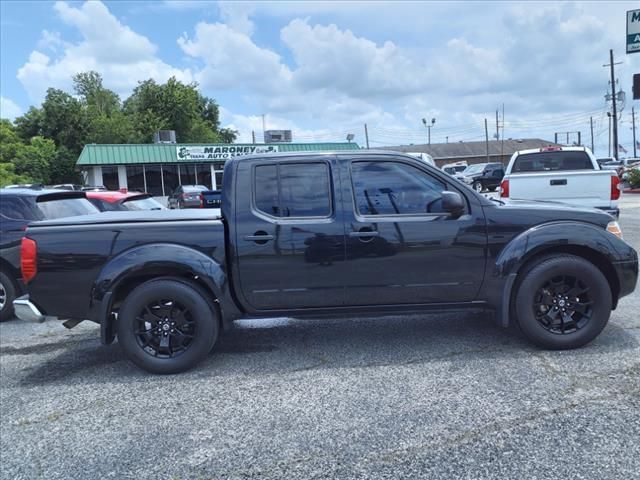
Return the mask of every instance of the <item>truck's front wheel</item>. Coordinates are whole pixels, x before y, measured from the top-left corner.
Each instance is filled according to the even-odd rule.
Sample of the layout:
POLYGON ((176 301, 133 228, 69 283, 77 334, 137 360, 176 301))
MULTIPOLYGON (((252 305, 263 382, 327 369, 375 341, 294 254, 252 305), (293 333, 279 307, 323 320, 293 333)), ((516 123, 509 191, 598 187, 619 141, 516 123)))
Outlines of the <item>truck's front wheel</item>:
POLYGON ((120 309, 118 317, 118 341, 131 361, 146 371, 163 374, 178 373, 189 369, 204 359, 213 347, 218 335, 218 321, 217 314, 197 288, 178 280, 159 279, 146 282, 137 287, 127 296, 120 309))
POLYGON ((608 322, 612 306, 612 294, 606 278, 596 266, 582 258, 566 254, 545 257, 529 266, 522 274, 522 279, 515 298, 515 309, 519 326, 525 335, 532 341, 543 348, 556 349, 567 349, 580 347, 588 343, 598 336, 608 322))

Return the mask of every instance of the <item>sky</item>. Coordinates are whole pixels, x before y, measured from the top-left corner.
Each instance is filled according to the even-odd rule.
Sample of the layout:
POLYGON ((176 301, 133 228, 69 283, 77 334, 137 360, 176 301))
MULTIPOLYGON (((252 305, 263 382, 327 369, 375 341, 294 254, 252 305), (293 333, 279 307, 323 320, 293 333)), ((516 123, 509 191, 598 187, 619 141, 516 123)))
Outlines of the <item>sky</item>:
MULTIPOLYGON (((165 1, 16 2, 0 1, 0 115, 12 119, 41 102, 49 86, 72 92, 72 76, 79 71, 96 70, 102 74, 105 85, 126 99, 138 82, 152 77, 161 83, 173 76, 184 82, 197 82, 202 93, 218 100, 223 125, 239 130, 239 141, 250 141, 252 129, 261 141, 264 117, 267 129, 292 129, 294 142, 344 141, 350 132, 361 146, 365 144, 364 123, 368 126, 370 147, 427 142, 427 130, 421 119, 431 124, 431 143, 485 140, 484 119, 488 120, 489 138, 496 136, 496 109, 500 110, 499 129, 504 138, 541 138, 553 141, 555 132, 581 132, 583 143, 590 145, 590 118, 593 118, 596 155, 608 155, 608 104, 604 97, 609 88, 609 48, 615 52, 617 89, 626 92, 619 124, 620 144, 632 154, 631 107, 640 103, 632 100, 632 73, 640 73, 640 53, 625 55, 626 11, 640 6, 635 2, 249 2, 165 1)), ((640 141, 640 113, 636 115, 640 141)), ((578 134, 570 133, 570 143, 578 134)))

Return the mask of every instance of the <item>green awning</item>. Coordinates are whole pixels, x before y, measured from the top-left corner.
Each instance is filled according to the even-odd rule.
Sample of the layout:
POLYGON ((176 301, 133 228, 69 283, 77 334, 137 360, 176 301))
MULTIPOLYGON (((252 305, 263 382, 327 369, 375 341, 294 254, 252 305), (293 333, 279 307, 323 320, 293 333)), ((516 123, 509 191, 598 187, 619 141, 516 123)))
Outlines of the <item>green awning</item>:
POLYGON ((195 150, 210 149, 221 151, 225 148, 229 149, 249 151, 251 149, 243 147, 259 147, 263 148, 276 147, 279 152, 299 152, 345 150, 357 150, 361 148, 355 143, 293 143, 257 144, 87 144, 83 149, 77 162, 77 166, 104 165, 155 164, 174 163, 207 163, 224 161, 223 157, 211 160, 187 158, 179 158, 178 153, 179 149, 185 147, 195 150))

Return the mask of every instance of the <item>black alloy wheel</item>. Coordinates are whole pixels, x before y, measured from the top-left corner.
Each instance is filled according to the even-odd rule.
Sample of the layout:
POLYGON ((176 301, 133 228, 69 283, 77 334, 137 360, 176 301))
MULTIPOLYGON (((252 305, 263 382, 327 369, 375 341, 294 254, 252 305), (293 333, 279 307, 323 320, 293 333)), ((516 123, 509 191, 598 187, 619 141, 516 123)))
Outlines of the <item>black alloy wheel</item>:
POLYGON ((612 307, 612 291, 607 279, 600 269, 585 258, 567 254, 556 254, 542 257, 530 263, 523 271, 519 272, 512 306, 517 324, 526 337, 534 343, 544 348, 555 349, 567 349, 580 347, 588 343, 598 336, 608 322, 612 307))
POLYGON ((484 189, 482 183, 478 181, 477 181, 473 183, 472 188, 478 193, 482 193, 482 192, 484 189))
POLYGON ((196 323, 189 309, 175 300, 167 299, 157 299, 148 303, 138 315, 134 324, 134 334, 139 345, 145 352, 154 357, 165 358, 171 358, 179 356, 188 349, 196 334, 196 323))
POLYGON ((589 296, 589 288, 585 282, 571 275, 559 275, 546 282, 536 293, 533 304, 534 311, 537 321, 549 332, 563 335, 572 333, 584 327, 589 321, 593 312, 591 300, 589 296))
POLYGON ((187 280, 167 277, 146 281, 134 289, 125 299, 118 314, 117 325, 117 335, 119 343, 131 361, 146 371, 163 374, 182 372, 191 368, 204 359, 212 349, 217 339, 219 327, 219 318, 208 292, 187 280))

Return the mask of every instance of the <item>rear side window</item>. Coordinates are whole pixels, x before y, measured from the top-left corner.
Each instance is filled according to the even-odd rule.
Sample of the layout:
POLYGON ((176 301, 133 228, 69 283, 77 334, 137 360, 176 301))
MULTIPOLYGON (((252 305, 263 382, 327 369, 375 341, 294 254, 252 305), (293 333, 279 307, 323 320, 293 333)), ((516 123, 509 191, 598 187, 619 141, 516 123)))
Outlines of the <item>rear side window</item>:
POLYGON ((328 165, 324 163, 287 163, 281 164, 259 165, 255 167, 254 174, 255 207, 262 212, 275 217, 328 217, 331 213, 331 195, 329 171, 328 165))
POLYGON ((518 155, 515 160, 512 168, 512 172, 534 172, 553 171, 576 170, 593 170, 594 168, 590 158, 586 152, 578 151, 552 151, 548 152, 541 152, 518 155))
POLYGON ((37 203, 38 208, 42 214, 43 218, 48 219, 54 219, 73 216, 85 215, 99 212, 99 210, 87 200, 83 198, 73 198, 69 199, 58 199, 45 201, 41 201, 37 203))
POLYGON ((43 217, 36 207, 34 197, 2 196, 0 202, 0 213, 3 218, 14 220, 39 220, 43 217))

